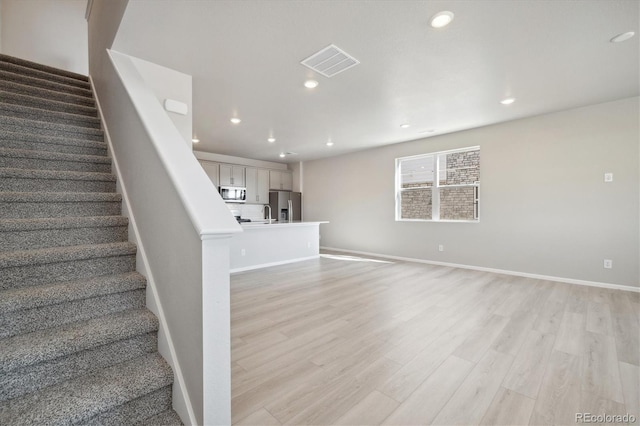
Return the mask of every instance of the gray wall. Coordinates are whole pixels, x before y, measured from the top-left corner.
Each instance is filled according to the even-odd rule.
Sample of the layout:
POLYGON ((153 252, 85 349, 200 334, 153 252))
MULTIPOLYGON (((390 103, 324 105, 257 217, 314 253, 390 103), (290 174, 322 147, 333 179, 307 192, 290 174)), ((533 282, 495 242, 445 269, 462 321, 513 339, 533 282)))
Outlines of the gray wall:
POLYGON ((524 273, 639 287, 639 150, 640 138, 639 97, 617 101, 535 117, 304 163, 304 196, 305 220, 330 220, 321 227, 321 246, 505 270, 524 273), (394 158, 475 145, 481 146, 480 223, 395 222, 394 217, 394 158), (614 172, 614 182, 604 184, 604 172, 614 172), (603 269, 604 258, 613 260, 613 269, 603 269), (438 252, 438 244, 444 245, 446 251, 438 252))
POLYGON ((78 0, 28 0, 1 0, 0 4, 1 12, 0 21, 1 37, 0 52, 47 65, 86 75, 88 71, 88 50, 87 23, 85 19, 85 14, 87 2, 78 0))

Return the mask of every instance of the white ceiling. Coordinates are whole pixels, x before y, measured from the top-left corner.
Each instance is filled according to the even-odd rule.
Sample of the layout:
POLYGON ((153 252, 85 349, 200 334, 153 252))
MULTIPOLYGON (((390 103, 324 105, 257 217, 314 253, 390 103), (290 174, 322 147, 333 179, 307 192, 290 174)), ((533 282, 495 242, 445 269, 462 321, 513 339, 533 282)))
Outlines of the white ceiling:
POLYGON ((194 149, 210 152, 271 161, 297 161, 314 159, 366 148, 422 138, 564 109, 639 95, 640 76, 639 0, 564 0, 366 1, 352 0, 330 1, 309 0, 181 1, 130 0, 114 46, 116 50, 193 75, 194 130, 201 141, 194 149), (360 64, 329 79, 314 73, 298 62, 332 43, 359 60, 360 64), (441 10, 453 11, 455 19, 447 28, 436 30, 429 26, 430 17, 441 10), (612 36, 632 30, 637 35, 624 43, 609 43, 612 36), (318 80, 320 85, 312 91, 302 86, 307 77, 318 80), (508 107, 498 102, 509 95, 518 99, 508 107), (300 155, 279 159, 280 151, 293 151, 300 155), (229 120, 236 114, 243 122, 233 126, 229 120), (278 140, 271 145, 266 140, 271 134, 278 140), (329 138, 336 144, 330 148, 325 145, 329 138), (410 123, 410 128, 399 128, 402 123, 410 123), (433 128, 435 133, 420 133, 433 128))

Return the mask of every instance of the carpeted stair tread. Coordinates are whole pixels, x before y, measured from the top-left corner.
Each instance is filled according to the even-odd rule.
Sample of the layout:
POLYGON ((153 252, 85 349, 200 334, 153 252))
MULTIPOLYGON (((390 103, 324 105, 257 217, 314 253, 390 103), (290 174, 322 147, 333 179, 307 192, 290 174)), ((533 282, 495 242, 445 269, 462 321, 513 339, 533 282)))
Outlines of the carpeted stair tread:
POLYGON ((10 63, 43 71, 50 74, 59 75, 79 80, 88 82, 89 80, 87 76, 73 72, 54 67, 41 64, 24 59, 11 56, 4 54, 0 54, 0 61, 10 63))
POLYGON ((4 313, 27 309, 31 309, 44 306, 100 296, 115 293, 141 289, 146 287, 146 278, 135 271, 123 274, 102 276, 86 279, 6 290, 1 293, 0 302, 0 313, 4 313))
POLYGON ((0 232, 6 232, 29 231, 47 229, 61 229, 84 228, 107 227, 119 227, 128 225, 128 218, 121 216, 86 216, 84 217, 48 218, 16 219, 0 219, 0 232))
POLYGON ((59 83, 71 86, 82 88, 88 90, 92 89, 91 88, 89 81, 81 79, 75 78, 40 70, 35 68, 14 63, 0 60, 0 69, 5 71, 23 75, 27 75, 36 78, 48 80, 52 80, 59 83))
POLYGON ((128 218, 121 216, 83 216, 77 217, 70 216, 54 218, 18 218, 0 219, 0 253, 15 250, 28 250, 59 246, 73 246, 91 244, 113 243, 127 240, 127 232, 128 218))
MULTIPOLYGON (((62 357, 32 365, 6 373, 0 374, 0 402, 19 397, 46 387, 123 362, 150 353, 157 352, 157 332, 152 332, 139 335, 75 353, 62 357)), ((168 401, 170 407, 171 394, 169 390, 168 401)), ((160 404, 159 411, 168 404, 160 404)), ((118 424, 120 425, 128 423, 124 421, 118 424)))
POLYGON ((90 202, 121 202, 123 196, 119 193, 81 192, 0 192, 0 203, 67 203, 90 202))
POLYGON ((39 150, 8 148, 0 147, 0 168, 67 171, 84 172, 88 172, 111 173, 111 158, 106 156, 57 152, 52 152, 39 150))
POLYGON ((114 192, 105 192, 101 191, 91 192, 82 191, 74 192, 0 192, 0 218, 32 218, 65 217, 100 216, 121 215, 122 211, 121 204, 121 195, 114 192))
POLYGON ((49 111, 61 112, 86 116, 93 117, 98 117, 97 108, 83 105, 80 105, 32 96, 23 94, 0 90, 0 100, 6 103, 31 107, 49 111))
POLYGON ((108 411, 100 414, 88 420, 82 422, 83 426, 115 426, 134 425, 148 417, 165 411, 171 408, 171 386, 166 386, 152 392, 127 402, 108 411))
POLYGON ((31 86, 62 93, 71 94, 83 97, 92 97, 92 92, 88 89, 61 83, 54 80, 48 79, 37 78, 0 69, 0 79, 10 82, 31 86))
POLYGON ((136 426, 182 426, 183 424, 180 418, 176 412, 171 409, 150 417, 136 424, 136 426))
POLYGON ((4 339, 25 334, 59 327, 67 324, 83 322, 91 319, 129 310, 144 308, 146 300, 145 289, 137 289, 124 292, 118 292, 87 298, 68 301, 60 304, 52 304, 36 308, 0 314, 0 339, 4 339))
MULTIPOLYGON (((47 170, 26 169, 8 168, 0 168, 0 178, 40 179, 41 180, 66 180, 89 181, 102 181, 115 182, 116 179, 114 175, 110 173, 98 172, 83 172, 69 171, 47 170)), ((0 188, 2 187, 0 183, 0 188)))
POLYGON ((26 133, 19 133, 2 130, 0 131, 0 146, 7 148, 19 149, 40 150, 47 152, 66 152, 80 154, 81 152, 95 152, 91 155, 107 156, 107 144, 104 142, 84 139, 80 139, 42 135, 26 133))
POLYGON ((31 86, 14 82, 15 81, 6 81, 0 78, 0 90, 13 93, 62 102, 74 105, 81 105, 91 107, 96 107, 95 100, 91 97, 80 96, 73 94, 50 90, 44 88, 31 86))
POLYGON ((136 245, 128 242, 118 242, 114 243, 76 246, 44 248, 44 249, 3 252, 0 253, 0 268, 6 268, 63 262, 76 261, 85 259, 89 259, 131 255, 136 253, 136 245))
POLYGON ((10 103, 0 101, 0 116, 20 118, 30 120, 34 120, 42 122, 49 122, 59 124, 66 124, 74 126, 100 129, 101 125, 100 119, 95 116, 91 116, 66 112, 53 111, 46 109, 30 106, 21 105, 10 103))
POLYGON ((61 153, 22 149, 4 148, 0 147, 0 157, 27 158, 54 161, 77 162, 103 164, 110 165, 112 160, 109 157, 103 156, 79 154, 61 153))
MULTIPOLYGON (((25 169, 13 167, 0 167, 0 192, 115 192, 116 188, 116 179, 113 174, 104 172, 88 171, 25 169)), ((52 168, 57 165, 51 165, 52 168)))
POLYGON ((173 380, 172 370, 159 354, 153 353, 86 375, 46 388, 23 397, 10 400, 0 405, 0 424, 18 424, 31 425, 54 424, 76 424, 117 407, 133 399, 138 398, 171 384, 173 380))
POLYGON ((107 344, 119 340, 127 339, 139 334, 145 334, 158 330, 158 320, 153 314, 145 308, 129 310, 61 326, 19 335, 2 340, 3 350, 0 354, 0 372, 4 373, 31 365, 65 356, 73 353, 107 344))
POLYGON ((18 131, 25 128, 29 129, 29 133, 47 136, 64 137, 70 137, 76 139, 83 139, 103 142, 104 135, 102 130, 97 128, 85 127, 28 119, 11 117, 0 115, 0 125, 5 130, 13 132, 18 131))

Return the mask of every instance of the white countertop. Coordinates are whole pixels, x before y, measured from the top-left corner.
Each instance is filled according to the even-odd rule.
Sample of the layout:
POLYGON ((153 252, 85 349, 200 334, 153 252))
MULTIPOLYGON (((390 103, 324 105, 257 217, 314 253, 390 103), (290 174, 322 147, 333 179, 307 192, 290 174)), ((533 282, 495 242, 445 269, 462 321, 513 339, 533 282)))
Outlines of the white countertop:
POLYGON ((245 230, 253 229, 276 228, 317 225, 330 222, 326 221, 295 221, 291 222, 285 221, 283 222, 264 223, 256 222, 249 222, 241 223, 242 228, 245 230))

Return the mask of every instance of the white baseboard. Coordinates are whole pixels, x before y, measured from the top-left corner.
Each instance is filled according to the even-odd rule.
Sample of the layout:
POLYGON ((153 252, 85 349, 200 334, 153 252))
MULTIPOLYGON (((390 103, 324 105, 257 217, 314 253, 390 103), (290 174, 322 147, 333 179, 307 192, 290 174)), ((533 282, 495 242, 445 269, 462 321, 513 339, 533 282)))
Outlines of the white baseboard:
POLYGON ((108 152, 112 160, 114 172, 117 178, 117 190, 122 196, 123 205, 126 210, 133 234, 133 238, 137 247, 137 255, 141 259, 142 267, 139 271, 147 280, 147 289, 151 290, 151 299, 147 298, 147 306, 157 317, 159 321, 158 346, 160 351, 163 336, 166 340, 166 349, 161 352, 174 371, 173 407, 184 421, 185 417, 189 419, 189 423, 193 425, 197 424, 196 417, 188 393, 183 374, 177 359, 175 348, 159 296, 153 275, 151 271, 145 249, 140 239, 136 221, 130 206, 128 194, 122 178, 117 159, 113 155, 113 147, 109 132, 91 76, 88 76, 104 132, 106 142, 108 146, 108 152))
POLYGON ((608 283, 604 283, 591 281, 551 276, 522 272, 468 265, 436 261, 432 261, 423 259, 402 257, 376 253, 351 250, 321 246, 320 249, 377 257, 404 261, 443 266, 487 272, 538 279, 587 286, 634 292, 640 292, 640 287, 635 287, 608 283))
POLYGON ((251 270, 264 268, 292 263, 314 259, 318 259, 321 255, 314 255, 314 256, 292 259, 289 260, 262 264, 239 268, 231 269, 230 272, 232 274, 234 273, 247 271, 251 270))

